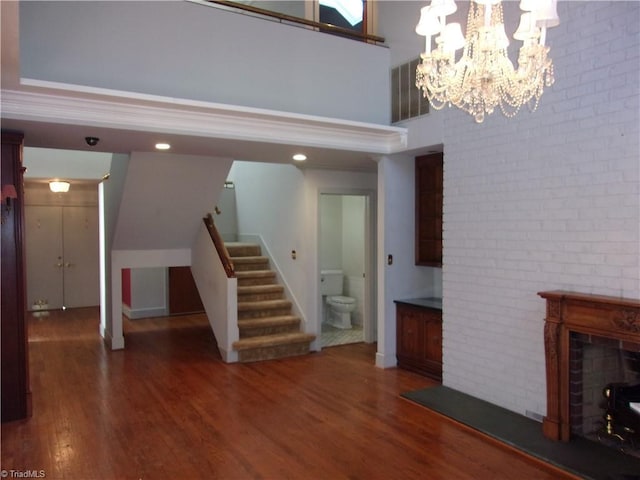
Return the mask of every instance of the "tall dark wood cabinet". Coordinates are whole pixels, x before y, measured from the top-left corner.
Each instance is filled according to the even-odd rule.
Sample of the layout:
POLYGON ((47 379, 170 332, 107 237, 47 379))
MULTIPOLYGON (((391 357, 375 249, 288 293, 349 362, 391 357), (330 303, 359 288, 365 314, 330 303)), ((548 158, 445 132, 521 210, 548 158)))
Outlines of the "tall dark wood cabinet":
POLYGON ((436 153, 415 158, 415 265, 442 267, 443 235, 443 153, 436 153))
POLYGON ((16 420, 28 417, 31 413, 31 395, 29 381, 27 332, 26 317, 26 292, 24 234, 24 201, 22 152, 23 134, 3 131, 1 151, 1 186, 14 185, 18 198, 2 202, 1 242, 0 246, 1 264, 1 309, 0 313, 1 357, 1 410, 0 414, 2 422, 16 420))

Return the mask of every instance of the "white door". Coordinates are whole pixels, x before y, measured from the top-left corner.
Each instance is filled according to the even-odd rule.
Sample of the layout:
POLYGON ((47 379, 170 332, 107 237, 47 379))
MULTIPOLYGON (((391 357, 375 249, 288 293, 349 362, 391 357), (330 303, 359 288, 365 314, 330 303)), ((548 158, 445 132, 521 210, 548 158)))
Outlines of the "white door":
POLYGON ((97 207, 79 206, 64 206, 63 211, 63 236, 64 286, 63 290, 64 306, 68 308, 94 306, 99 304, 99 241, 98 212, 97 207))
POLYGON ((62 206, 25 206, 25 215, 26 233, 25 237, 27 274, 27 310, 58 309, 63 307, 63 279, 64 263, 63 259, 62 206))
POLYGON ((25 206, 26 236, 27 296, 28 310, 54 309, 93 306, 99 304, 99 244, 98 211, 96 206, 25 206))

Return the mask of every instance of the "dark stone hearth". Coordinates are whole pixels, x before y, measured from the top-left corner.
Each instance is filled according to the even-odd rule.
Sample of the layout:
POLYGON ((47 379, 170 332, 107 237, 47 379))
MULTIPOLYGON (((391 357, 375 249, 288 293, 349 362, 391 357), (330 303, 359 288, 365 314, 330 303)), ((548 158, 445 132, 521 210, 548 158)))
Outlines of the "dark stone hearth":
POLYGON ((500 441, 525 453, 586 479, 597 480, 640 480, 640 459, 622 453, 618 450, 606 447, 597 442, 577 437, 566 443, 553 441, 544 437, 539 422, 444 386, 437 386, 417 391, 405 393, 402 396, 500 441))

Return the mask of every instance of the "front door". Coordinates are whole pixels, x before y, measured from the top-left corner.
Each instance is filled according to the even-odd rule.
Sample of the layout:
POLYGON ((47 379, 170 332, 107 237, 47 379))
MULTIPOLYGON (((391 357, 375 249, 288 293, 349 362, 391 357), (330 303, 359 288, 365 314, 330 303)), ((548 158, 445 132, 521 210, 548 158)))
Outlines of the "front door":
POLYGON ((96 206, 25 206, 26 237, 27 289, 28 310, 39 310, 94 306, 99 304, 99 244, 98 211, 96 206))

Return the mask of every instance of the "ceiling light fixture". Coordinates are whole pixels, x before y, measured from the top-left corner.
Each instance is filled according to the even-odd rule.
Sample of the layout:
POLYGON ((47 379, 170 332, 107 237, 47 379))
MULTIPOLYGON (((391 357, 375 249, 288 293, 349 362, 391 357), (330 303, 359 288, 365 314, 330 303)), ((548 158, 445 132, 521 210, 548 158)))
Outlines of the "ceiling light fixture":
POLYGON ((158 150, 167 150, 171 148, 170 144, 162 142, 163 143, 157 143, 155 144, 155 148, 158 150))
POLYGON ((292 158, 295 161, 303 161, 307 160, 307 156, 303 154, 299 153, 298 154, 294 154, 292 158))
POLYGON ((447 105, 453 105, 471 114, 479 124, 499 106, 504 115, 510 118, 517 114, 522 105, 527 104, 531 111, 535 111, 545 86, 553 85, 554 77, 552 60, 548 56, 550 49, 545 44, 547 28, 558 26, 557 0, 521 0, 520 7, 524 12, 513 38, 523 42, 519 50, 518 65, 516 69, 508 57, 507 50, 509 40, 505 32, 501 0, 474 0, 470 2, 465 39, 459 23, 446 23, 446 17, 458 10, 454 0, 432 0, 430 5, 421 9, 421 16, 415 32, 426 37, 425 49, 416 73, 416 85, 437 111, 447 105), (461 59, 455 61, 456 52, 463 48, 461 59), (431 51, 431 38, 434 34, 436 49, 431 51))
POLYGON ((57 193, 64 193, 68 192, 70 187, 70 183, 65 181, 62 181, 57 180, 53 181, 49 181, 49 187, 52 192, 57 193))

